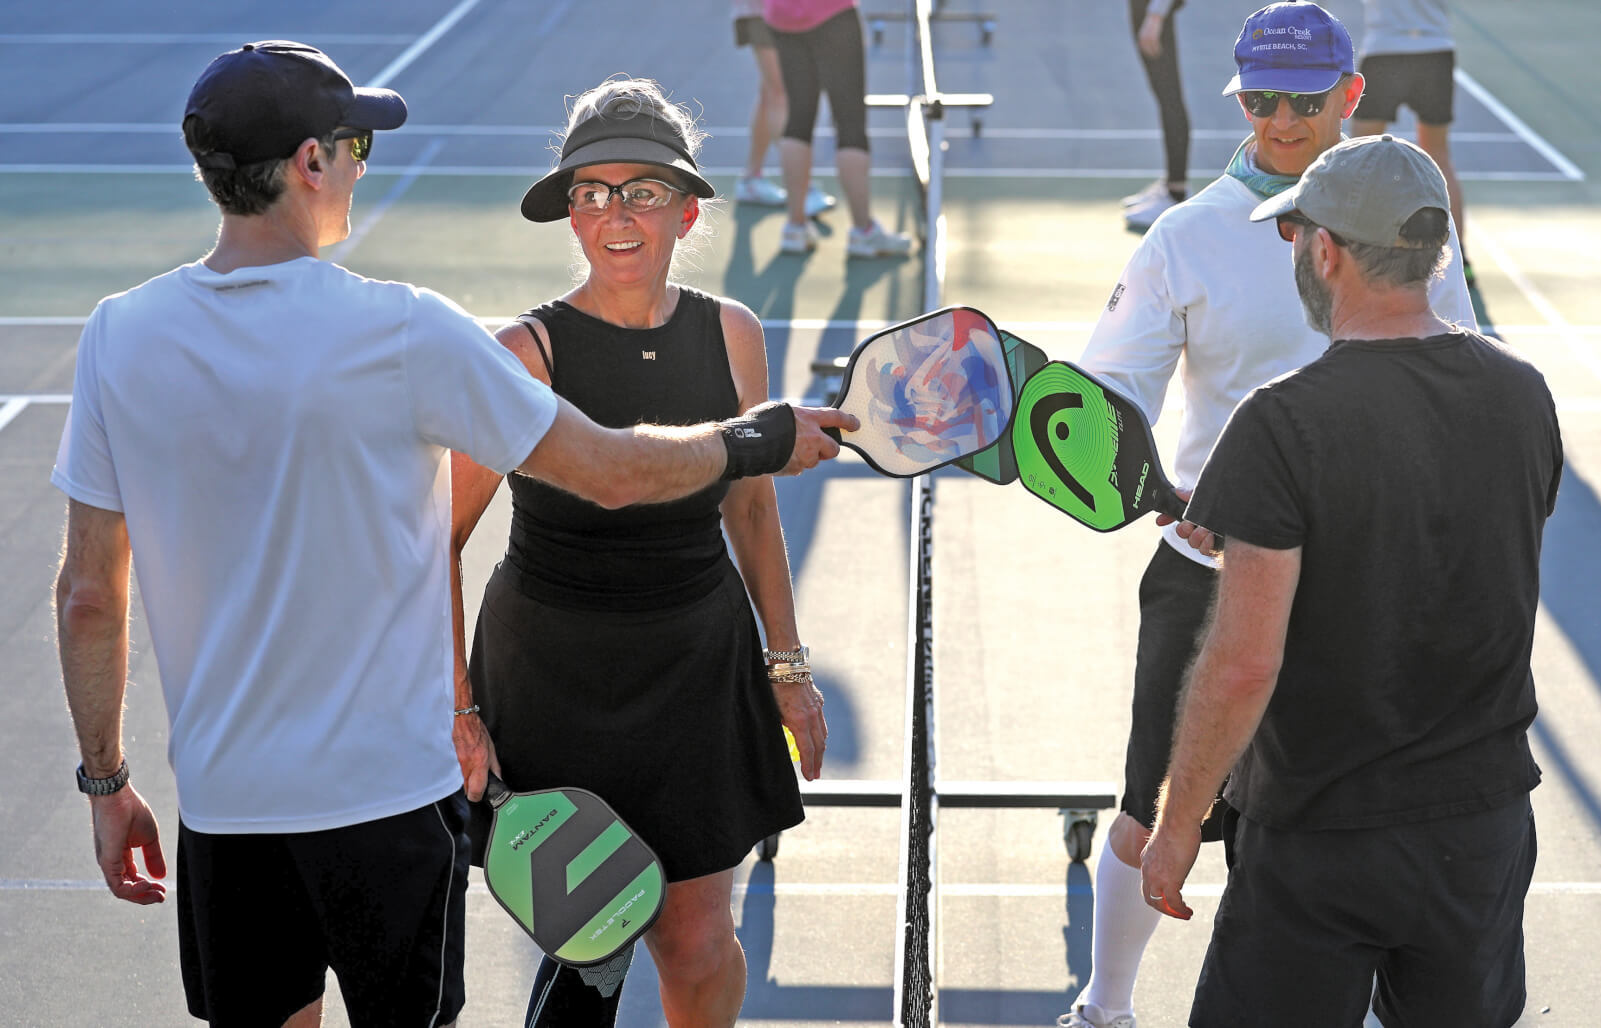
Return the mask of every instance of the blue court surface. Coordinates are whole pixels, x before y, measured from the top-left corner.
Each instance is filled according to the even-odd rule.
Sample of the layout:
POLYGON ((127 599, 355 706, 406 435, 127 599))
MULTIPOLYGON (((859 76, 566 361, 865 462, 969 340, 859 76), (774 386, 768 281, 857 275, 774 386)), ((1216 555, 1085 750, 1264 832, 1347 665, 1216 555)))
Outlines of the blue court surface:
MULTIPOLYGON (((567 228, 523 222, 515 207, 529 180, 549 167, 564 100, 616 72, 653 77, 698 111, 709 138, 701 167, 724 190, 743 165, 757 74, 748 53, 735 48, 726 3, 692 0, 675 7, 503 1, 89 3, 11 7, 0 21, 0 968, 0 1023, 33 1026, 184 1025, 173 908, 120 905, 104 891, 91 856, 87 810, 71 785, 76 750, 61 691, 50 602, 66 502, 47 482, 70 394, 77 329, 98 299, 206 252, 217 220, 188 163, 177 126, 188 87, 211 56, 256 38, 296 38, 324 48, 359 82, 399 89, 412 109, 405 128, 381 135, 355 203, 352 238, 325 254, 361 273, 436 287, 491 324, 565 291, 573 280, 567 228)), ((1589 101, 1601 88, 1590 41, 1601 38, 1601 11, 1581 0, 1459 3, 1455 159, 1468 199, 1465 239, 1479 276, 1484 310, 1504 339, 1543 369, 1557 398, 1569 463, 1556 516, 1548 525, 1535 670, 1543 710, 1530 736, 1546 778, 1534 795, 1541 855, 1528 903, 1529 1004, 1520 1026, 1592 1026, 1601 930, 1601 700, 1601 499, 1601 250, 1601 122, 1589 101)), ((846 262, 844 214, 824 215, 821 247, 806 259, 778 255, 780 211, 725 203, 686 280, 751 305, 767 326, 774 395, 820 399, 833 385, 812 363, 842 356, 871 331, 925 310, 927 260, 944 272, 941 302, 971 304, 1056 357, 1075 358, 1137 238, 1124 229, 1116 200, 1160 174, 1156 113, 1129 40, 1125 5, 1108 0, 962 0, 938 10, 993 19, 936 19, 931 43, 941 90, 994 95, 991 107, 946 111, 945 251, 898 262, 846 262)), ((932 592, 939 779, 986 789, 1042 779, 1115 794, 1120 783, 1137 621, 1135 586, 1156 539, 1150 519, 1105 537, 1080 528, 1023 492, 945 471, 934 475, 932 592)), ((892 781, 902 774, 912 494, 849 457, 779 488, 803 631, 829 705, 828 779, 892 781)), ((1054 807, 951 808, 939 816, 934 962, 941 1025, 1051 1025, 1089 976, 1093 864, 1071 861, 1054 807)), ((751 858, 737 871, 734 910, 751 971, 742 1025, 883 1025, 892 1019, 899 832, 894 809, 815 806, 770 863, 751 858)), ((1220 96, 1239 24, 1255 2, 1189 4, 1177 21, 1196 185, 1217 174, 1248 130, 1236 102, 1220 96)), ((1224 875, 1221 853, 1208 846, 1190 881, 1196 920, 1164 924, 1149 947, 1134 1001, 1145 1028, 1183 1024, 1224 875)), ((476 879, 469 900, 467 1026, 518 1024, 539 955, 476 879)), ((160 695, 142 612, 135 611, 126 736, 136 782, 155 807, 171 852, 178 822, 160 695)), ((901 109, 870 111, 875 214, 905 231, 926 231, 901 109)), ((914 35, 897 4, 869 0, 869 91, 886 97, 919 92, 914 35)), ((486 516, 467 557, 469 605, 504 547, 504 495, 486 516)), ((622 1025, 663 1025, 650 961, 642 950, 624 995, 622 1025)), ((816 173, 832 186, 832 130, 818 133, 816 173)), ((1327 4, 1360 34, 1357 0, 1327 4)), ((1170 409, 1155 433, 1170 454, 1176 420, 1170 409)), ((347 1023, 331 979, 328 1024, 347 1023)), ((1457 511, 1460 532, 1476 532, 1472 511, 1457 511)))

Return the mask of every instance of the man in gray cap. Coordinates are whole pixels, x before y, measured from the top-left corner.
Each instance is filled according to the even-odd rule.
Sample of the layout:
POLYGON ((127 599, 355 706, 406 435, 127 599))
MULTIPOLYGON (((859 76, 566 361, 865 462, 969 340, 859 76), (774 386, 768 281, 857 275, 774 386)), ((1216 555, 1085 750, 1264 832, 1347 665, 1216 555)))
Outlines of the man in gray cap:
POLYGON ((1387 136, 1348 140, 1323 154, 1292 189, 1258 206, 1252 220, 1274 223, 1292 245, 1295 277, 1309 323, 1333 340, 1323 357, 1254 391, 1239 405, 1207 463, 1188 508, 1192 544, 1206 545, 1211 529, 1229 539, 1213 619, 1187 683, 1154 833, 1143 855, 1142 882, 1149 904, 1166 915, 1190 917, 1181 889, 1198 852, 1201 825, 1226 774, 1231 866, 1191 1013, 1191 1026, 1347 1026, 1360 1023, 1369 1003, 1384 1024, 1512 1025, 1525 1004, 1522 916, 1537 851, 1529 793, 1540 779, 1525 733, 1537 710, 1530 661, 1538 598, 1541 537, 1555 504, 1563 457, 1554 402, 1539 371, 1495 342, 1447 321, 1430 308, 1428 286, 1444 265, 1450 203, 1444 177, 1429 156, 1410 143, 1387 136))
POLYGON ((129 562, 136 563, 170 721, 169 758, 178 781, 178 920, 181 963, 190 1012, 216 1024, 318 1025, 327 970, 335 969, 353 1024, 439 1026, 453 1021, 464 1003, 462 959, 468 859, 460 736, 453 736, 447 453, 458 449, 497 471, 527 474, 609 507, 687 496, 723 478, 797 471, 839 452, 822 428, 856 426, 842 413, 765 403, 728 423, 679 428, 602 429, 552 393, 460 308, 424 288, 365 279, 318 258, 320 249, 347 237, 352 194, 377 130, 397 128, 407 117, 403 99, 387 89, 358 89, 324 53, 299 43, 266 40, 217 57, 193 87, 182 126, 186 141, 222 219, 215 248, 203 258, 101 302, 86 323, 78 350, 73 402, 51 480, 69 496, 66 548, 56 592, 63 679, 82 755, 77 784, 90 798, 96 858, 112 894, 140 905, 164 901, 166 863, 153 811, 129 782, 120 722, 128 667, 129 562))

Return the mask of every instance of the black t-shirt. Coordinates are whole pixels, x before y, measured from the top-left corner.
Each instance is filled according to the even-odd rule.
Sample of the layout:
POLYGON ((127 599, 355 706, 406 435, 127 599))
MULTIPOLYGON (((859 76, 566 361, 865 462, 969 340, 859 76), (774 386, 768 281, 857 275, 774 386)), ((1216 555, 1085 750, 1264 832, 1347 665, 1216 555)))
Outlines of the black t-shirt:
POLYGON ((1525 736, 1537 709, 1529 662, 1539 593, 1539 558, 1544 522, 1553 510, 1563 461, 1555 406, 1543 378, 1529 363, 1476 333, 1455 332, 1425 339, 1335 342, 1321 358, 1252 392, 1237 408, 1201 474, 1187 517, 1232 539, 1274 549, 1302 548, 1302 562, 1278 684, 1258 730, 1232 774, 1225 796, 1249 818, 1280 828, 1353 828, 1424 820, 1499 806, 1534 788, 1540 778, 1525 736))

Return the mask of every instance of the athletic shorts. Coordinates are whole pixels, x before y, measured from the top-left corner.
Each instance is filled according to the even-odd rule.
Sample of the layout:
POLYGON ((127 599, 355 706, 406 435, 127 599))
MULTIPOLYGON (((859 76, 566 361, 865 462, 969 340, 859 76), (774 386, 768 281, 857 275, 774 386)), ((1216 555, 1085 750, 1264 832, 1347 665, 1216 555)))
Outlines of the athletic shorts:
POLYGON ((1397 120, 1399 106, 1406 105, 1412 109, 1420 122, 1430 125, 1447 125, 1453 121, 1454 73, 1454 50, 1423 53, 1371 55, 1363 58, 1359 70, 1365 80, 1364 92, 1352 119, 1392 122, 1397 120))
POLYGON ((1197 986, 1189 1023, 1194 1028, 1347 1028, 1362 1024, 1370 999, 1382 1024, 1508 1028, 1518 1020, 1526 999, 1522 919, 1537 852, 1533 813, 1526 797, 1497 809, 1416 823, 1357 830, 1287 832, 1271 829, 1235 812, 1233 860, 1197 986))
POLYGON ((190 1014, 220 1028, 279 1028, 291 1015, 322 995, 328 968, 336 972, 352 1028, 421 1028, 453 1022, 464 1004, 464 912, 468 870, 467 801, 461 792, 405 814, 332 830, 281 834, 216 834, 193 832, 180 822, 177 861, 180 960, 190 1014))
MULTIPOLYGON (((1216 588, 1217 571, 1189 559, 1162 539, 1142 578, 1139 588, 1140 615, 1130 733, 1125 759, 1124 791, 1120 809, 1147 827, 1154 826, 1157 795, 1167 770, 1176 720, 1176 707, 1185 676, 1200 646, 1216 588)), ((1203 839, 1214 842, 1221 838, 1221 812, 1225 804, 1220 800, 1203 826, 1203 839)))
POLYGON ((736 47, 762 47, 771 48, 775 46, 772 32, 762 17, 751 16, 734 19, 734 26, 736 47))

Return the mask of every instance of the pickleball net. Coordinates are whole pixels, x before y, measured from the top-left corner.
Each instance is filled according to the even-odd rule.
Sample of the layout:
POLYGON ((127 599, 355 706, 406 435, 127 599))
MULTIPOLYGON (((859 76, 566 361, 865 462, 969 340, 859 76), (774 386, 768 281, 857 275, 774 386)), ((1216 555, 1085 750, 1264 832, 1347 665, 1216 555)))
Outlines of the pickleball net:
MULTIPOLYGON (((902 783, 893 1023, 908 1028, 934 1028, 938 1020, 934 946, 937 903, 936 832, 938 801, 934 789, 935 754, 932 583, 933 490, 931 477, 927 473, 911 481, 908 672, 902 783)), ((933 0, 912 0, 918 76, 907 110, 908 141, 925 216, 924 249, 924 309, 931 311, 943 306, 945 223, 941 209, 944 138, 943 109, 936 83, 930 27, 933 0)))

